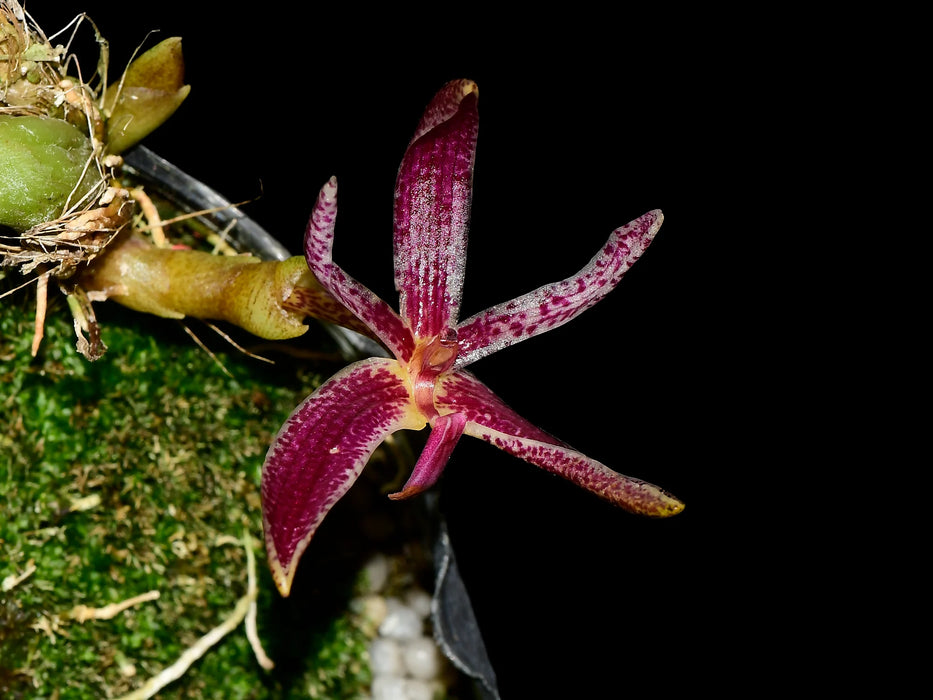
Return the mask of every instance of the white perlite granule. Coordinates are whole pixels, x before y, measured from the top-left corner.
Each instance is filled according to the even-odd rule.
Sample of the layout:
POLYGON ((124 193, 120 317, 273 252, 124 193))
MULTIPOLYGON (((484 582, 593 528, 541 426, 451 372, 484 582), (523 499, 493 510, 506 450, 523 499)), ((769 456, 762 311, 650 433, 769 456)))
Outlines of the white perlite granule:
POLYGON ((372 675, 371 700, 432 700, 445 689, 450 670, 447 660, 440 652, 432 635, 430 614, 431 598, 429 593, 414 585, 397 595, 382 596, 382 589, 388 578, 385 573, 390 567, 384 555, 379 554, 366 565, 370 584, 366 595, 358 601, 360 609, 376 630, 376 635, 369 644, 369 658, 372 675))

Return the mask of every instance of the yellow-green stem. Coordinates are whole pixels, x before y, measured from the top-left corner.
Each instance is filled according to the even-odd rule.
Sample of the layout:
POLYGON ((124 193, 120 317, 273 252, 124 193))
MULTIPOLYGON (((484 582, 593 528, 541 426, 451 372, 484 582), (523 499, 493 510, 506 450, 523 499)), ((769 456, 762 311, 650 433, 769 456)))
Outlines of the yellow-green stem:
POLYGON ((352 314, 324 290, 310 271, 303 257, 292 257, 283 261, 263 261, 250 255, 220 256, 201 251, 157 248, 136 232, 127 231, 85 270, 76 281, 92 300, 111 299, 134 310, 169 318, 191 317, 232 323, 263 339, 276 340, 298 337, 308 329, 305 320, 309 316, 357 330, 365 329, 352 314))

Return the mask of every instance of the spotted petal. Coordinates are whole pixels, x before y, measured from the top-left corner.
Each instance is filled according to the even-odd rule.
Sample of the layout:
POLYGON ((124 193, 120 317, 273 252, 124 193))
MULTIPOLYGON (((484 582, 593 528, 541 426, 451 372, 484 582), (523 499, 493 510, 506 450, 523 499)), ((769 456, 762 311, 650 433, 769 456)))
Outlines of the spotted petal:
POLYGON ((491 353, 564 324, 598 302, 616 286, 627 271, 643 253, 656 235, 664 218, 660 210, 654 210, 615 230, 602 248, 579 273, 562 281, 541 287, 513 300, 490 308, 462 322, 457 330, 459 352, 456 367, 461 368, 491 353))
POLYGON ((426 422, 412 406, 402 367, 395 360, 372 358, 349 365, 321 386, 296 409, 282 427, 268 451, 262 474, 262 509, 267 552, 275 583, 284 597, 288 595, 298 562, 323 518, 354 483, 373 452, 388 435, 400 429, 421 429, 426 422))
POLYGON ((463 285, 474 159, 478 126, 477 87, 472 81, 454 81, 447 84, 430 103, 400 166, 396 185, 394 230, 395 284, 400 294, 400 315, 417 338, 429 338, 443 334, 457 322, 463 285))
POLYGON ((411 334, 395 311, 364 285, 353 278, 333 262, 332 256, 337 210, 337 180, 332 176, 329 181, 321 188, 307 226, 304 239, 305 255, 309 268, 323 287, 335 297, 369 328, 373 334, 398 358, 406 361, 413 352, 414 343, 411 334))
POLYGON ((619 473, 579 452, 535 426, 517 414, 489 389, 469 372, 459 371, 444 376, 436 401, 440 410, 452 410, 465 416, 467 420, 463 433, 486 441, 510 454, 565 478, 628 511, 642 515, 664 517, 678 514, 685 506, 680 500, 654 485, 619 473))

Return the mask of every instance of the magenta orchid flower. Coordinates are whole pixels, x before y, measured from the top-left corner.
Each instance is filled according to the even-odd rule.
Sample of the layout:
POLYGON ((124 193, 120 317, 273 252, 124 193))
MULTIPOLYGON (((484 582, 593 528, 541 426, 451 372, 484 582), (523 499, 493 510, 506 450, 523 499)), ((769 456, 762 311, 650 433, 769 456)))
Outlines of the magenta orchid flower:
POLYGON ((299 406, 282 427, 268 451, 262 474, 262 505, 267 552, 274 579, 281 593, 288 596, 299 560, 326 514, 354 483, 377 446, 391 434, 402 429, 419 430, 429 424, 431 433, 406 485, 389 498, 402 499, 423 491, 436 483, 461 435, 477 437, 515 456, 568 479, 631 512, 660 518, 681 512, 684 503, 654 485, 618 473, 574 449, 520 417, 465 368, 482 357, 566 323, 605 296, 646 249, 662 224, 662 212, 655 210, 614 231, 600 252, 576 275, 459 321, 478 119, 476 83, 464 80, 448 83, 429 104, 401 163, 396 186, 394 228, 395 285, 401 296, 399 313, 332 262, 337 186, 334 177, 320 190, 305 236, 305 253, 310 268, 324 287, 357 316, 395 357, 374 357, 351 364, 324 383, 299 406))

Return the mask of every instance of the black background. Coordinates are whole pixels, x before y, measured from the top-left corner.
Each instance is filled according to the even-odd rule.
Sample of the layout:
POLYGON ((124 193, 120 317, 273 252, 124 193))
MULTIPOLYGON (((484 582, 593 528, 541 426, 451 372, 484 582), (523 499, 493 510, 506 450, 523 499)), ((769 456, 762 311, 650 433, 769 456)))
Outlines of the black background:
MULTIPOLYGON (((147 146, 234 201, 253 200, 244 210, 297 254, 315 194, 331 174, 340 180, 340 203, 334 257, 341 266, 393 304, 391 245, 393 189, 398 163, 427 101, 450 78, 472 78, 480 87, 480 125, 463 317, 580 270, 616 227, 655 207, 663 209, 666 222, 649 250, 605 300, 570 324, 478 362, 470 369, 522 415, 601 462, 663 486, 687 502, 686 512, 668 521, 651 521, 628 515, 565 482, 474 439, 461 440, 440 484, 449 530, 504 697, 644 697, 730 687, 755 644, 747 627, 760 634, 772 589, 752 562, 769 547, 751 521, 755 494, 736 495, 735 485, 758 459, 746 445, 755 425, 756 381, 744 359, 757 350, 744 280, 758 273, 745 216, 764 133, 756 124, 768 104, 760 95, 762 77, 747 63, 749 38, 720 28, 716 17, 680 17, 675 38, 664 19, 624 11, 570 16, 570 7, 511 20, 465 7, 454 19, 408 6, 393 17, 322 5, 198 3, 147 5, 145 13, 107 2, 84 2, 83 7, 110 42, 114 78, 137 45, 182 35, 191 95, 171 120, 147 140, 147 146)), ((70 20, 75 12, 34 2, 29 8, 48 32, 70 20)))

